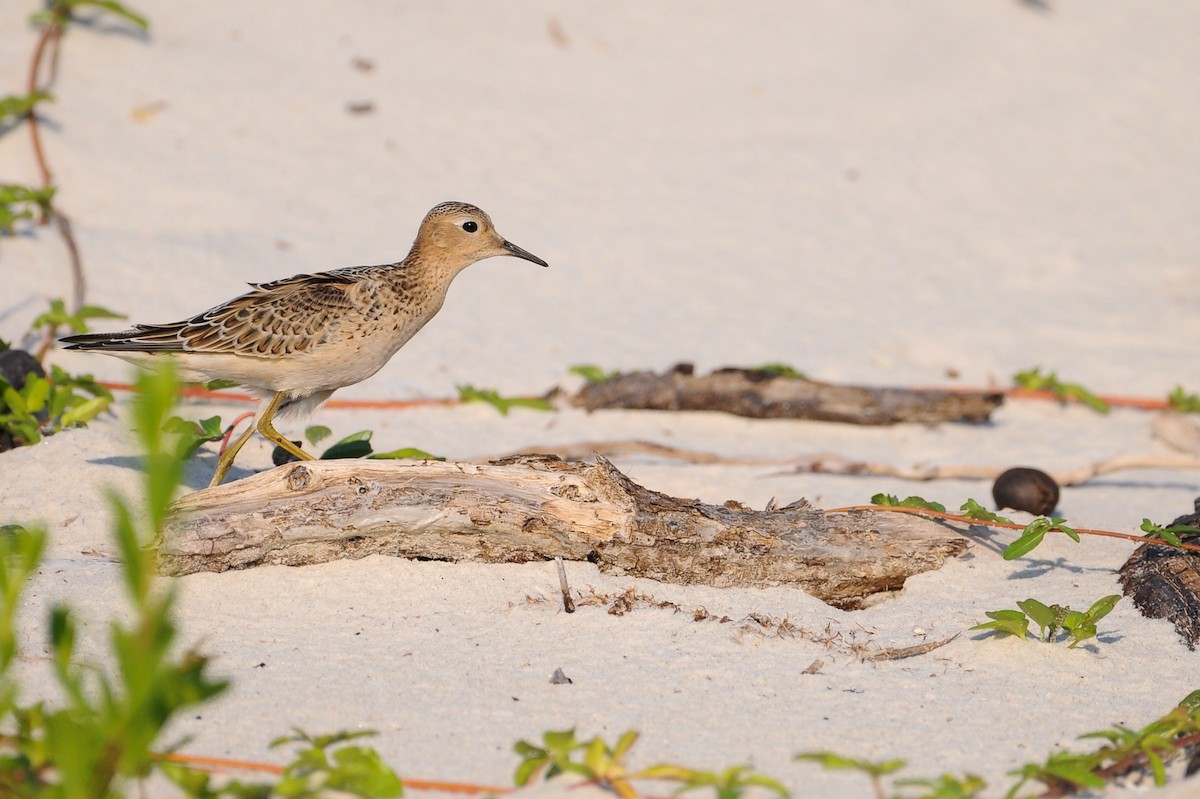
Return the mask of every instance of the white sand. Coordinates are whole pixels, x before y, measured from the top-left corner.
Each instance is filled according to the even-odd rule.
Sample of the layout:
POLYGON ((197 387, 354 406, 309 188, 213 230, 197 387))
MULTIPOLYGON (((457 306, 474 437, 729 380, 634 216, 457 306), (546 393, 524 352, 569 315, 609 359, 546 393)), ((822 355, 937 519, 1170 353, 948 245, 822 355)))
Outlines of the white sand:
MULTIPOLYGON (((138 3, 154 24, 148 42, 81 28, 67 37, 46 138, 64 209, 74 217, 95 301, 143 321, 172 321, 235 295, 246 281, 403 257, 424 211, 445 198, 479 203, 508 238, 551 262, 548 271, 515 260, 486 261, 460 277, 441 315, 376 377, 339 397, 451 396, 458 382, 529 394, 563 381, 574 362, 624 368, 788 362, 819 378, 887 384, 941 384, 952 367, 973 385, 1042 363, 1098 391, 1162 396, 1176 383, 1199 389, 1200 283, 1194 276, 1200 253, 1200 52, 1194 44, 1200 9, 1184 3, 1059 2, 1046 14, 1014 2, 792 3, 424 4, 178 3, 138 3), (366 99, 374 113, 349 115, 345 104, 366 99), (131 112, 156 102, 163 108, 144 122, 131 112)), ((615 618, 596 606, 561 612, 553 567, 415 563, 386 558, 183 578, 180 625, 235 683, 228 695, 175 727, 196 754, 278 760, 265 743, 295 724, 313 731, 374 728, 382 755, 409 776, 506 784, 516 763, 512 742, 575 725, 584 736, 641 730, 635 764, 669 760, 713 768, 746 761, 811 797, 868 796, 865 781, 789 761, 801 749, 910 760, 912 775, 973 771, 1002 787, 1005 771, 1109 723, 1145 724, 1197 686, 1194 656, 1165 622, 1148 622, 1126 601, 1102 624, 1100 642, 1083 650, 967 635, 923 658, 870 664, 816 643, 738 632, 749 613, 778 615, 807 630, 837 629, 873 646, 904 646, 954 634, 1029 595, 1079 606, 1118 590, 1113 572, 1131 550, 1121 543, 1054 540, 1016 564, 998 557, 1000 536, 980 539, 968 557, 911 580, 902 594, 864 612, 839 612, 796 590, 731 591, 661 585, 569 565, 573 585, 610 593, 628 588, 734 619, 726 625, 650 608, 615 618), (575 683, 549 684, 559 666, 575 683)), ((534 445, 635 437, 731 455, 782 457, 825 451, 879 461, 1073 467, 1111 454, 1164 451, 1150 436, 1150 414, 1011 402, 988 427, 866 429, 697 414, 496 412, 483 406, 387 413, 320 410, 314 419, 341 434, 373 428, 379 449, 414 445, 456 459, 534 445)), ((0 499, 6 520, 43 519, 53 531, 50 557, 29 598, 26 640, 31 691, 46 690, 43 619, 51 602, 68 599, 89 618, 87 652, 103 645, 103 620, 123 605, 102 487, 136 488, 136 461, 121 418, 0 456, 0 499)), ((866 501, 876 491, 925 494, 951 505, 990 494, 986 482, 911 483, 628 459, 617 464, 650 488, 709 501, 810 498, 823 507, 866 501)), ((1060 510, 1077 525, 1133 531, 1144 516, 1163 522, 1191 508, 1200 474, 1154 471, 1121 473, 1064 492, 1060 510)), ((61 244, 46 231, 0 242, 0 337, 12 339, 69 283, 61 244)), ((21 23, 26 10, 11 2, 0 9, 0 92, 18 92, 33 36, 21 23)), ((17 130, 0 139, 0 177, 33 180, 26 136, 17 130)), ((56 364, 127 380, 121 361, 57 352, 56 364)), ((270 465, 265 445, 250 446, 233 476, 270 465)), ((188 472, 192 488, 208 481, 211 453, 188 472)), ((230 418, 240 407, 198 405, 187 412, 230 418)))

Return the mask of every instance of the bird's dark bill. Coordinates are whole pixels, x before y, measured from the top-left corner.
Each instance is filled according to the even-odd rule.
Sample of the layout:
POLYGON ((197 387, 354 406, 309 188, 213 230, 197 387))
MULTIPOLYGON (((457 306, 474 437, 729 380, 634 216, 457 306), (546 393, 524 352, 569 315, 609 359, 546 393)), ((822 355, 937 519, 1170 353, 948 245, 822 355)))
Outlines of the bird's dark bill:
POLYGON ((529 252, 505 240, 502 246, 507 252, 516 257, 524 259, 540 265, 544 267, 548 267, 548 263, 529 252))

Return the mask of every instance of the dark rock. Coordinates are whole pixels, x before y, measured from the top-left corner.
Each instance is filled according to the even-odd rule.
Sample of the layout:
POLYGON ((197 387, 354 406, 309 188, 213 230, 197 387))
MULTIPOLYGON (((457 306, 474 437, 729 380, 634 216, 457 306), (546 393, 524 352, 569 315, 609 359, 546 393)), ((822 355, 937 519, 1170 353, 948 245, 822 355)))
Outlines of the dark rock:
POLYGON ((993 498, 998 507, 1024 511, 1041 516, 1049 516, 1057 506, 1060 496, 1059 486, 1049 474, 1037 469, 1025 467, 1016 467, 1003 472, 996 480, 993 486, 993 498))
POLYGON ((45 377, 45 373, 40 363, 28 352, 18 349, 0 350, 0 378, 19 391, 24 385, 28 375, 32 373, 39 377, 45 377))

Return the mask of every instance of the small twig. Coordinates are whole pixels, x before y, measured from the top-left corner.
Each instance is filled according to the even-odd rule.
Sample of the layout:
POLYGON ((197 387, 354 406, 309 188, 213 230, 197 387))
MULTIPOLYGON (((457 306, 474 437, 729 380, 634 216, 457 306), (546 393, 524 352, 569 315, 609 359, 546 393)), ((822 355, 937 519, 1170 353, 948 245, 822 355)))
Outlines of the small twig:
POLYGON ((224 454, 229 444, 233 432, 242 421, 255 416, 255 412, 244 412, 235 418, 229 425, 226 430, 222 439, 218 455, 224 454))
POLYGON ((961 633, 957 633, 945 639, 904 647, 885 647, 874 653, 863 656, 861 660, 877 662, 903 659, 920 655, 933 651, 957 639, 961 633))
POLYGON ((555 561, 559 579, 563 602, 564 609, 566 613, 574 613, 576 608, 573 598, 571 597, 563 557, 557 556, 555 561))

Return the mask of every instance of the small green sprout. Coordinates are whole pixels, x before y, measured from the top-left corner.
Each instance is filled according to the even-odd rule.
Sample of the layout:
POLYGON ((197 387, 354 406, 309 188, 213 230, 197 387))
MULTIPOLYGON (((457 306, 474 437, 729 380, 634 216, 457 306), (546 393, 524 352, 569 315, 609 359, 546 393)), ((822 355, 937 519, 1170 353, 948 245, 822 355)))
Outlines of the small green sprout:
POLYGON ((1089 390, 1079 384, 1062 382, 1054 371, 1043 374, 1040 366, 1029 370, 1019 372, 1012 378, 1016 387, 1032 391, 1051 391, 1059 400, 1073 399, 1087 405, 1099 413, 1108 413, 1110 409, 1108 403, 1089 390))
POLYGON ((631 774, 622 761, 640 735, 634 731, 626 731, 612 747, 598 737, 588 741, 577 741, 574 729, 544 733, 541 748, 522 739, 514 745, 514 750, 522 759, 514 775, 515 784, 520 787, 526 785, 542 773, 546 779, 562 774, 575 774, 614 792, 623 799, 635 799, 637 795, 628 780, 641 774, 631 774))
POLYGON ((502 397, 495 389, 481 389, 469 384, 457 385, 459 400, 463 402, 485 402, 491 404, 503 415, 507 415, 511 408, 518 407, 544 411, 552 411, 553 407, 549 400, 539 397, 502 397))
POLYGON ((929 510, 941 513, 947 512, 945 506, 940 503, 927 500, 919 496, 910 496, 902 500, 895 495, 877 493, 871 497, 870 504, 885 507, 906 507, 929 510))
POLYGON ((876 796, 881 799, 885 796, 882 779, 905 767, 907 761, 900 759, 881 761, 871 761, 846 757, 837 753, 828 751, 799 752, 794 756, 795 760, 816 763, 827 770, 853 770, 864 774, 870 779, 876 796))
POLYGON ((73 313, 66 310, 64 301, 58 298, 51 300, 50 309, 38 316, 32 323, 32 327, 36 329, 44 326, 55 328, 62 326, 68 327, 76 334, 88 332, 87 320, 100 318, 125 319, 124 315, 99 306, 83 306, 73 313))
POLYGON ((1006 524, 1014 524, 1011 519, 997 514, 988 510, 972 498, 968 498, 964 504, 959 507, 965 517, 978 520, 1006 524))
POLYGON ((1159 539, 1173 546, 1178 547, 1182 546, 1182 538, 1200 535, 1200 527, 1185 524, 1164 526, 1153 523, 1149 518, 1144 518, 1140 528, 1148 539, 1159 539))
POLYGON ((7 95, 0 98, 0 124, 4 124, 6 120, 23 118, 32 112, 38 103, 45 102, 51 102, 54 98, 49 93, 42 91, 36 91, 25 95, 7 95))
POLYGON ((52 366, 49 378, 30 373, 19 391, 0 378, 0 434, 10 435, 15 445, 36 444, 43 436, 85 424, 107 409, 113 400, 111 392, 96 383, 90 375, 71 376, 59 368, 52 366))
POLYGON ((1167 400, 1171 410, 1178 413, 1200 413, 1200 395, 1186 392, 1182 385, 1177 385, 1169 394, 1167 400))
POLYGON ((1024 529, 1019 537, 1008 545, 1003 551, 1003 559, 1008 560, 1014 560, 1027 554, 1039 546, 1048 532, 1057 531, 1065 533, 1073 540, 1078 543, 1080 539, 1079 534, 1071 527, 1065 524, 1065 519, 1058 517, 1038 517, 1029 523, 1024 529))
POLYGON ((54 187, 42 189, 16 184, 0 184, 0 233, 12 235, 16 221, 34 218, 35 210, 42 219, 48 215, 55 191, 54 187))
POLYGON ((589 384, 602 383, 615 378, 620 377, 623 373, 619 371, 611 371, 605 370, 598 366, 591 364, 581 364, 569 366, 569 373, 582 377, 589 384))
POLYGON ((771 362, 762 365, 748 368, 747 371, 764 372, 780 378, 800 380, 808 380, 807 376, 802 372, 787 364, 776 362, 771 362))
POLYGON ((1066 606, 1055 604, 1047 605, 1031 597, 1017 603, 1020 610, 1003 610, 985 612, 993 621, 982 623, 969 629, 989 631, 1026 638, 1030 620, 1038 626, 1043 642, 1056 642, 1064 630, 1071 641, 1067 648, 1075 648, 1081 643, 1097 636, 1097 623, 1112 611, 1121 599, 1120 595, 1109 595, 1093 603, 1086 612, 1075 611, 1066 606))
POLYGON ((676 795, 699 789, 711 788, 717 799, 740 799, 748 788, 758 787, 772 792, 779 797, 789 797, 789 792, 781 783, 773 778, 753 772, 748 765, 740 765, 727 768, 719 772, 701 771, 668 764, 651 767, 637 774, 639 778, 668 780, 681 783, 680 787, 674 791, 676 795))
POLYGON ((328 427, 323 425, 313 425, 305 428, 305 437, 314 447, 332 434, 332 430, 328 427))
POLYGON ((164 432, 179 436, 176 446, 176 454, 180 459, 185 460, 191 458, 204 443, 223 440, 225 434, 221 424, 221 416, 213 416, 205 419, 193 421, 184 419, 178 416, 173 416, 166 421, 164 428, 164 432))
POLYGON ((1028 634, 1029 619, 1023 611, 1017 610, 1001 610, 997 611, 988 611, 984 614, 993 620, 970 627, 969 630, 994 631, 1003 635, 1010 635, 1025 639, 1028 634))

